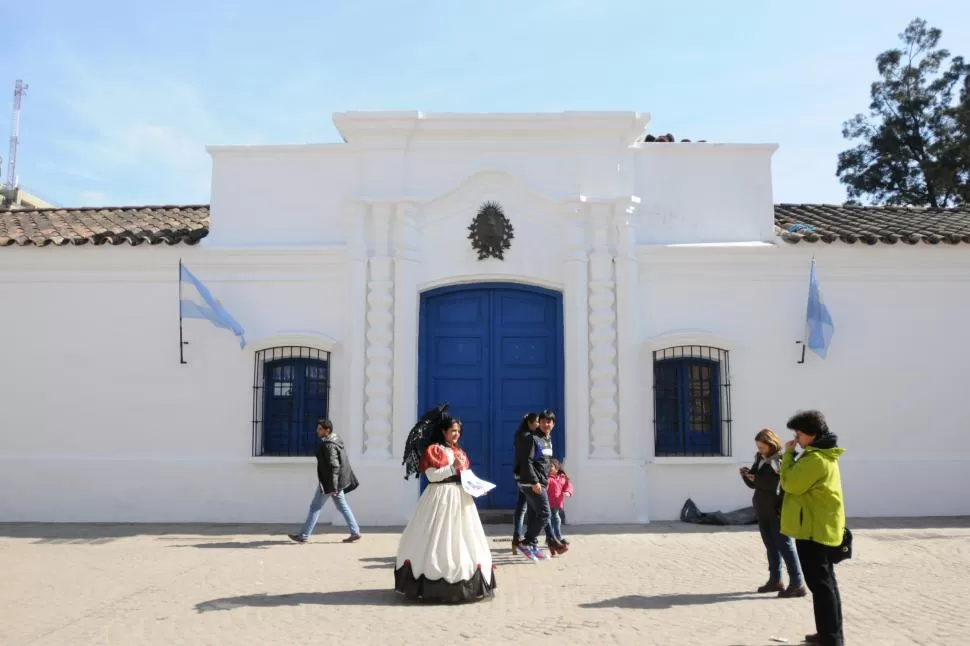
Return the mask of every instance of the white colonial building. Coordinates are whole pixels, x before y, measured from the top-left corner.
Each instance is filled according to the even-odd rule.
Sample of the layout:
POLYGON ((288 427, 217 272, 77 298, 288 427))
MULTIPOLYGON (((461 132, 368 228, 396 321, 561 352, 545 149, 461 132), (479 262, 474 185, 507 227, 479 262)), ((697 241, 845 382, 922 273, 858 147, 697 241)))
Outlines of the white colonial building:
POLYGON ((572 522, 643 522, 676 518, 688 496, 705 510, 737 508, 751 499, 736 470, 751 460, 754 433, 768 425, 783 434, 788 415, 802 408, 821 408, 847 450, 842 465, 848 514, 856 516, 970 514, 970 424, 967 420, 970 291, 970 212, 773 204, 771 166, 775 145, 643 142, 648 116, 627 112, 487 115, 398 112, 336 114, 344 144, 212 148, 212 203, 207 206, 24 210, 0 212, 0 521, 300 522, 316 481, 310 438, 316 417, 328 416, 345 439, 362 486, 349 498, 362 525, 404 524, 419 494, 419 483, 403 480, 402 444, 418 413, 446 399, 465 423, 464 443, 479 475, 500 485, 480 506, 504 510, 514 503, 510 471, 512 431, 523 413, 547 407, 557 411, 556 448, 576 486, 568 514, 572 522), (247 331, 244 350, 230 332, 199 320, 184 320, 184 364, 180 362, 178 265, 181 259, 247 331), (801 360, 811 257, 836 331, 826 360, 810 352, 801 360), (479 241, 499 243, 501 258, 478 253, 479 241))

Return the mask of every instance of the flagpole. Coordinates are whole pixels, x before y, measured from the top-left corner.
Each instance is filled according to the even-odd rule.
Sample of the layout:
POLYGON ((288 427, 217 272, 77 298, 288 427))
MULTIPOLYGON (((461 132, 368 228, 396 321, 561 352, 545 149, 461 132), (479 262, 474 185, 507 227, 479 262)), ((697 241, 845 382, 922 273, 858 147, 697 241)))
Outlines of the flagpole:
POLYGON ((182 260, 180 257, 178 267, 179 271, 178 282, 178 291, 179 301, 178 305, 179 315, 179 338, 180 360, 180 364, 188 364, 184 359, 184 345, 188 342, 184 342, 183 337, 183 321, 181 308, 182 296, 182 260))

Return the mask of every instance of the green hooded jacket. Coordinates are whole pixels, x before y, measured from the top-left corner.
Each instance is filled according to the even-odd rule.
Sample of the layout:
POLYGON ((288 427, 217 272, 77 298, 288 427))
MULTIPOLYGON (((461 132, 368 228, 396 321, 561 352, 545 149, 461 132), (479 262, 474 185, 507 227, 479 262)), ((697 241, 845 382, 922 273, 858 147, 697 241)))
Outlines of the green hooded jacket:
POLYGON ((837 446, 834 434, 818 438, 813 444, 806 447, 804 455, 795 462, 793 449, 786 450, 783 456, 780 473, 780 484, 785 493, 781 513, 781 533, 795 539, 809 540, 828 546, 840 546, 845 526, 845 518, 839 460, 845 449, 837 446))

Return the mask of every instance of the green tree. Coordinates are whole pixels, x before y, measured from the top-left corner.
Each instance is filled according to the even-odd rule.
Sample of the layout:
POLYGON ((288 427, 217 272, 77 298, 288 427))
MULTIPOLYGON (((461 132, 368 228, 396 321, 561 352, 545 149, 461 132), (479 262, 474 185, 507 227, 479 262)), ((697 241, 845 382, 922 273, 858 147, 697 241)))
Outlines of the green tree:
POLYGON ((842 137, 859 142, 854 147, 839 154, 836 174, 847 189, 849 201, 944 208, 970 204, 968 177, 970 170, 970 68, 961 56, 951 57, 948 51, 938 47, 942 30, 928 27, 925 20, 918 18, 913 20, 899 36, 903 46, 883 52, 876 59, 880 79, 871 85, 871 101, 868 115, 859 114, 843 124, 842 137))

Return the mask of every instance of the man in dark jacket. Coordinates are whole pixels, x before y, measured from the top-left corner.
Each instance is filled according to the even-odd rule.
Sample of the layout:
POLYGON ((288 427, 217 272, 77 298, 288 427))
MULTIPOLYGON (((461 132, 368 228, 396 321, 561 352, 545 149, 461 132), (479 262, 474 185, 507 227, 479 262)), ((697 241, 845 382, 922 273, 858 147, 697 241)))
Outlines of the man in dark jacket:
POLYGON ((319 440, 316 452, 318 484, 304 524, 299 533, 288 535, 291 540, 300 543, 306 543, 311 535, 320 515, 322 509, 328 497, 332 498, 339 511, 343 516, 351 535, 342 541, 346 543, 357 542, 361 537, 360 530, 345 495, 356 489, 359 484, 349 462, 343 441, 333 430, 333 426, 329 419, 320 419, 316 429, 319 440))
MULTIPOLYGON (((522 432, 517 435, 515 443, 515 463, 518 473, 518 487, 525 497, 527 505, 525 534, 518 549, 526 557, 534 560, 544 558, 538 547, 538 535, 548 525, 551 514, 547 494, 547 487, 550 464, 553 452, 550 435, 555 422, 555 413, 547 410, 539 414, 539 428, 534 432, 522 432)), ((554 554, 565 551, 564 546, 555 541, 548 545, 554 554)))

